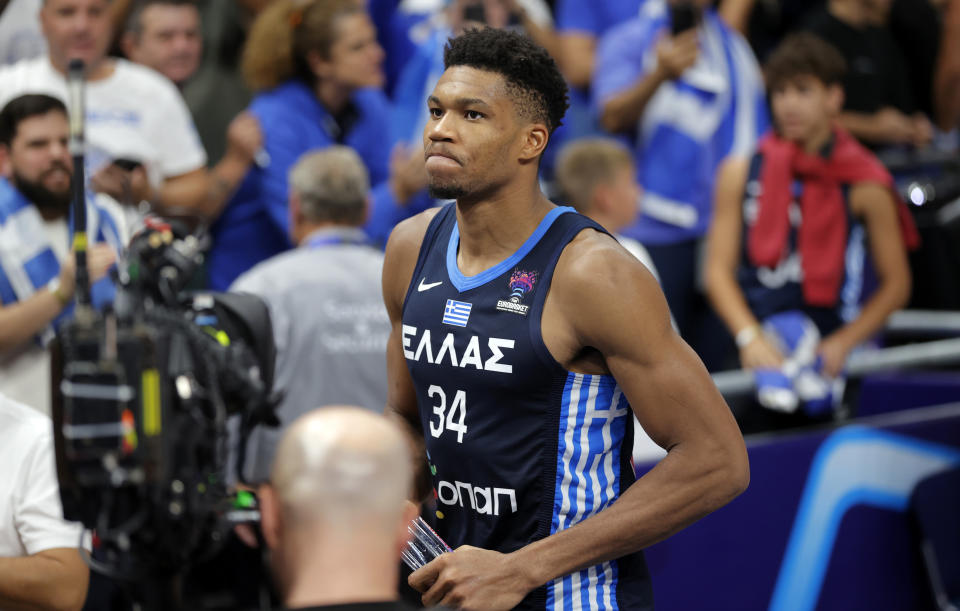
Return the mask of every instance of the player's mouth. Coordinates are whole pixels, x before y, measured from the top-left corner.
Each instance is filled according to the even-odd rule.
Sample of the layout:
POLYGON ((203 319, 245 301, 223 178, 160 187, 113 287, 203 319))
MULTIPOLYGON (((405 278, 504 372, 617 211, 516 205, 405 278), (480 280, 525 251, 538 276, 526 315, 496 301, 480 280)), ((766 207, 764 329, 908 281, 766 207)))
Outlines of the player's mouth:
POLYGON ((425 165, 428 169, 432 168, 451 167, 458 167, 463 165, 457 158, 450 154, 442 151, 432 150, 425 153, 425 165))

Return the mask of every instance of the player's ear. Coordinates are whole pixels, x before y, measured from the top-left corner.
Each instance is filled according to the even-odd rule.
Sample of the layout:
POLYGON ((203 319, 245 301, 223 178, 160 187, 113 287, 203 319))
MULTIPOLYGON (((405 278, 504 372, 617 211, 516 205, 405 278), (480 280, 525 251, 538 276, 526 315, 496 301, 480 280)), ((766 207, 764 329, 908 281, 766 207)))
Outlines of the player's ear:
POLYGON ((549 132, 545 124, 538 122, 528 124, 524 131, 524 136, 523 145, 520 152, 520 157, 521 161, 531 161, 536 159, 542 154, 546 147, 549 140, 549 132))

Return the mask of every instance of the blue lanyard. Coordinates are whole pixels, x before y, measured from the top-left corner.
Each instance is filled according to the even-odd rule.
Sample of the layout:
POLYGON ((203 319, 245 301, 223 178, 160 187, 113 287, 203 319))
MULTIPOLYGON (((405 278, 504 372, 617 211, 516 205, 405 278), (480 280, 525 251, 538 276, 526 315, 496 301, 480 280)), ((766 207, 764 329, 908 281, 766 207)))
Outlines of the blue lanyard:
POLYGON ((369 239, 365 236, 321 235, 309 240, 306 245, 309 248, 321 248, 336 245, 346 244, 359 245, 365 245, 369 244, 369 239))

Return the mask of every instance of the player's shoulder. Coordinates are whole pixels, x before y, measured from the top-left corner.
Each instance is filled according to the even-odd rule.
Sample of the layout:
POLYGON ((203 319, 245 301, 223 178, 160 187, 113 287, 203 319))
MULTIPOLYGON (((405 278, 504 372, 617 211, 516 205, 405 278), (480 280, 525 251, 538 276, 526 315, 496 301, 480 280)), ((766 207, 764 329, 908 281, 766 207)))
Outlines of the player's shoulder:
POLYGON ((398 223, 393 229, 389 237, 385 251, 388 259, 412 248, 414 252, 418 252, 430 224, 436 215, 443 210, 444 206, 437 206, 425 210, 398 223))
POLYGON ((428 209, 397 224, 391 233, 385 249, 382 277, 384 296, 389 308, 391 304, 400 304, 413 276, 422 243, 431 222, 444 207, 437 207, 428 209))
POLYGON ((635 282, 638 276, 649 275, 644 265, 628 251, 611 235, 592 228, 587 228, 580 232, 565 246, 557 263, 554 283, 573 291, 604 291, 611 290, 626 282, 635 282))

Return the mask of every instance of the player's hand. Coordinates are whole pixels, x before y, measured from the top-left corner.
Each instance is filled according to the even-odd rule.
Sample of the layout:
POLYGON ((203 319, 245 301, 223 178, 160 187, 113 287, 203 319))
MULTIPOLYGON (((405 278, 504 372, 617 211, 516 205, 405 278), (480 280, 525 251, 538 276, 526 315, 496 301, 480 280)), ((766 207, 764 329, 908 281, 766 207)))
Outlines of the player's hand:
POLYGON ((822 358, 823 373, 832 378, 838 376, 843 370, 848 356, 854 345, 847 340, 840 332, 835 332, 822 340, 818 347, 818 353, 822 358))
POLYGON ((130 170, 126 170, 116 165, 108 164, 102 168, 91 177, 91 185, 94 191, 108 195, 123 205, 135 205, 144 200, 149 200, 152 190, 145 170, 141 165, 130 170))
POLYGON ((408 582, 411 587, 423 593, 422 600, 425 605, 442 605, 457 609, 476 610, 509 610, 521 602, 527 593, 540 584, 531 584, 524 567, 516 566, 509 554, 462 545, 454 552, 441 555, 409 576, 408 582))
POLYGON ((741 366, 745 369, 755 369, 759 368, 770 369, 778 369, 782 366, 784 358, 780 351, 760 332, 752 341, 740 349, 740 356, 741 366))
POLYGON ((661 71, 670 79, 677 79, 696 62, 699 53, 696 29, 690 29, 674 37, 667 36, 660 40, 656 47, 657 61, 657 69, 661 71))

